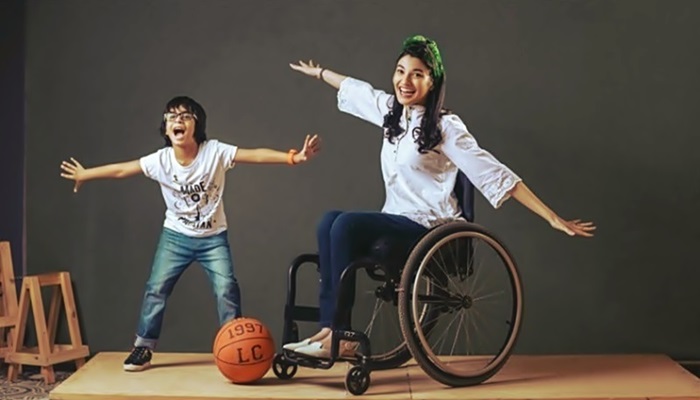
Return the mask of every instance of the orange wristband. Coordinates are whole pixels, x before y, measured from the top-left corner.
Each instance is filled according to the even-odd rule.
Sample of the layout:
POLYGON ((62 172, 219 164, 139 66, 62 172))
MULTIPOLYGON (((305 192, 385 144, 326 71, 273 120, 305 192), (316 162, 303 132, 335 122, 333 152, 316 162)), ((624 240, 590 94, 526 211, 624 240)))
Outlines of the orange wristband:
POLYGON ((287 164, 291 165, 295 165, 296 164, 294 161, 294 154, 295 156, 298 152, 298 151, 294 149, 290 149, 287 155, 287 164))

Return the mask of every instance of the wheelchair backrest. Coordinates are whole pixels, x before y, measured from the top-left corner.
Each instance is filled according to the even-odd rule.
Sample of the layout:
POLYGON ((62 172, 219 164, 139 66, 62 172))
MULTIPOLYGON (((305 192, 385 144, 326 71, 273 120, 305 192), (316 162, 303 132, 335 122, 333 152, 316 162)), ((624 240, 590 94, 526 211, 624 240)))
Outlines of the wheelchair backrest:
POLYGON ((474 222, 474 187, 472 183, 462 171, 458 171, 454 192, 457 199, 458 204, 462 211, 464 218, 470 222, 474 222))

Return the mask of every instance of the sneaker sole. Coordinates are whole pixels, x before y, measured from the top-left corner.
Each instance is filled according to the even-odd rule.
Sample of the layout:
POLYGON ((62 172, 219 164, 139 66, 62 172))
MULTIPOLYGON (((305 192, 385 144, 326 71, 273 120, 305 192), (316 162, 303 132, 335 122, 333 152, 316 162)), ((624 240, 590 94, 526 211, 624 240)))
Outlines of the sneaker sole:
POLYGON ((124 371, 133 372, 143 371, 144 370, 150 367, 150 362, 145 363, 147 364, 142 365, 124 364, 123 367, 124 371))
POLYGON ((289 343, 288 343, 282 346, 285 350, 295 351, 296 349, 307 346, 308 345, 312 343, 309 339, 305 339, 299 342, 289 343))

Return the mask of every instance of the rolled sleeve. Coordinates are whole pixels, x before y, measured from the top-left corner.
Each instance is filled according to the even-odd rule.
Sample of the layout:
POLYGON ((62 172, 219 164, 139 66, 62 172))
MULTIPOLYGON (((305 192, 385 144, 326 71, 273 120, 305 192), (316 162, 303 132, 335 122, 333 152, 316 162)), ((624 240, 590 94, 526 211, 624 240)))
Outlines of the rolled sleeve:
POLYGON ((442 148, 446 156, 463 172, 494 208, 500 207, 510 196, 510 192, 522 179, 487 151, 479 147, 477 141, 468 131, 464 123, 455 114, 442 117, 442 125, 444 136, 442 148))
POLYGON ((347 113, 362 119, 380 127, 383 125, 384 117, 389 111, 393 96, 374 88, 368 83, 347 76, 341 83, 337 95, 337 104, 340 111, 347 113))

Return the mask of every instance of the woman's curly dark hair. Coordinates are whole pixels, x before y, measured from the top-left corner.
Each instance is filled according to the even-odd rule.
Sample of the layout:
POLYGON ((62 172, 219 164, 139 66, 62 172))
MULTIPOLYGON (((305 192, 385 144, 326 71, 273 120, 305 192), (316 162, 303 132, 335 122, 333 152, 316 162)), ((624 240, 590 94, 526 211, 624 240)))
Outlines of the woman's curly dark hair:
MULTIPOLYGON (((426 43, 417 42, 406 46, 398 57, 397 61, 407 54, 420 59, 430 69, 433 80, 433 87, 427 95, 425 105, 426 109, 420 127, 414 128, 412 135, 415 141, 419 146, 418 151, 423 154, 431 150, 442 142, 442 133, 439 129, 438 125, 441 117, 450 111, 443 108, 445 85, 445 75, 443 70, 439 74, 435 72, 436 68, 434 64, 435 57, 430 53, 430 49, 426 43)), ((396 95, 394 91, 393 103, 389 112, 384 117, 385 136, 393 145, 395 138, 405 133, 399 124, 404 107, 396 99, 396 95)))

